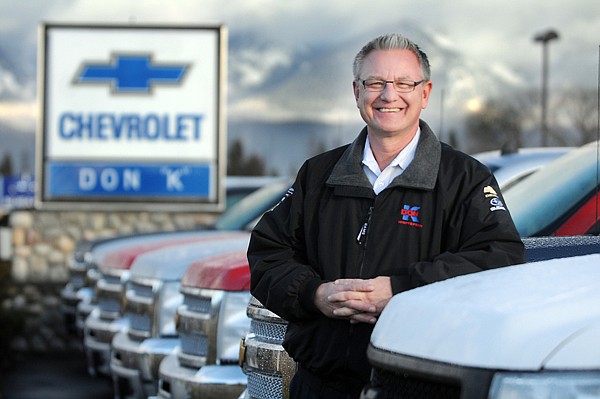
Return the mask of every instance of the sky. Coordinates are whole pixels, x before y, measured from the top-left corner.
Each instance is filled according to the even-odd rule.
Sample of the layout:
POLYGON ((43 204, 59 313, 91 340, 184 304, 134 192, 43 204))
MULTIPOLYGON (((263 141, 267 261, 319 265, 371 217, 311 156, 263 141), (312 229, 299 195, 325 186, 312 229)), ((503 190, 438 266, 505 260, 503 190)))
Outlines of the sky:
MULTIPOLYGON (((598 83, 598 64, 600 40, 600 3, 594 0, 572 0, 567 3, 561 0, 502 1, 498 0, 424 0, 419 2, 403 0, 250 0, 26 0, 22 1, 0 0, 0 122, 26 129, 34 125, 37 113, 36 86, 36 54, 39 22, 57 22, 202 24, 224 23, 231 35, 246 32, 254 37, 282 48, 299 48, 346 41, 358 32, 394 27, 402 34, 402 20, 418 24, 441 44, 458 52, 470 60, 503 75, 524 86, 540 87, 542 45, 533 41, 535 34, 551 29, 558 31, 559 39, 550 43, 550 87, 596 87, 598 83)), ((290 93, 300 104, 308 93, 290 93)), ((259 112, 270 112, 263 104, 259 112)))

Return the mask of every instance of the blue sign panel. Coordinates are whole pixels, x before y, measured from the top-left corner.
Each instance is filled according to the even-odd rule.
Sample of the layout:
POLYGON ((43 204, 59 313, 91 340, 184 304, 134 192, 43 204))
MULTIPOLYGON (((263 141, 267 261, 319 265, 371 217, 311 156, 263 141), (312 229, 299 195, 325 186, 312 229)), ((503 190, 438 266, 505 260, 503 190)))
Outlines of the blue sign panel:
POLYGON ((2 187, 0 198, 0 204, 12 208, 26 208, 34 206, 35 186, 35 182, 33 176, 7 176, 5 177, 0 177, 0 184, 2 187))
POLYGON ((99 197, 103 198, 112 197, 148 197, 202 199, 210 200, 211 194, 210 189, 213 172, 211 165, 205 164, 185 164, 171 163, 149 164, 123 163, 60 162, 47 162, 46 169, 48 183, 45 188, 46 196, 51 198, 82 197, 99 197))

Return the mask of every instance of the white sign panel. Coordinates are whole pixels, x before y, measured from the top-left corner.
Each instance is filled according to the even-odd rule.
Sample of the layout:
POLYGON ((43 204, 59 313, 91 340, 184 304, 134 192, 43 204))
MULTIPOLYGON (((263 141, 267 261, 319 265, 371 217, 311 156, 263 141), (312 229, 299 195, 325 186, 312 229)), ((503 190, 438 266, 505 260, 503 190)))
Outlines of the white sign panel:
POLYGON ((223 82, 227 80, 224 75, 224 51, 226 40, 223 27, 43 25, 43 50, 42 54, 43 94, 41 144, 41 202, 98 203, 124 204, 131 203, 214 205, 215 209, 223 203, 221 183, 224 169, 223 82))

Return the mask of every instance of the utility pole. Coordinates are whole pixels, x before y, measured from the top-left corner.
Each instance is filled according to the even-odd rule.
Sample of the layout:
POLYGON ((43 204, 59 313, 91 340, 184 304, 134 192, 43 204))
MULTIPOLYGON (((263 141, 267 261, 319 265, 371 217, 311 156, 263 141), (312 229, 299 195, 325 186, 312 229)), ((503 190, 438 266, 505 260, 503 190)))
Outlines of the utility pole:
POLYGON ((544 147, 547 146, 548 135, 547 114, 548 84, 548 43, 551 41, 559 38, 558 33, 554 30, 550 29, 546 31, 538 34, 534 36, 534 41, 542 43, 542 91, 541 96, 542 114, 541 119, 542 137, 542 141, 541 145, 544 147))

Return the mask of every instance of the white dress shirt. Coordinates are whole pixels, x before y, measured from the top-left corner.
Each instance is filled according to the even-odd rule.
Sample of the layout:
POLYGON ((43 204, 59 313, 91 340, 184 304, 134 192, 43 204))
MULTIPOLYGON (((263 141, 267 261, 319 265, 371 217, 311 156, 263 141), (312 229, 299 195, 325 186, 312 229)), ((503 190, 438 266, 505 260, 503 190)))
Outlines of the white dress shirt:
POLYGON ((420 135, 420 129, 419 127, 413 139, 408 144, 383 171, 381 171, 371 149, 368 134, 367 136, 364 150, 362 163, 364 172, 373 186, 374 194, 378 194, 386 188, 394 178, 402 174, 405 169, 407 168, 414 158, 420 135))

